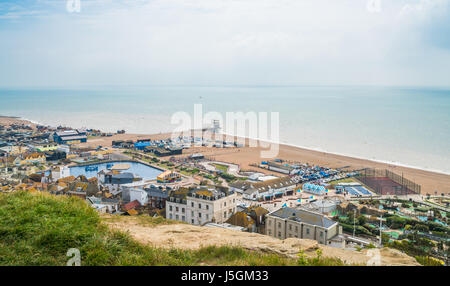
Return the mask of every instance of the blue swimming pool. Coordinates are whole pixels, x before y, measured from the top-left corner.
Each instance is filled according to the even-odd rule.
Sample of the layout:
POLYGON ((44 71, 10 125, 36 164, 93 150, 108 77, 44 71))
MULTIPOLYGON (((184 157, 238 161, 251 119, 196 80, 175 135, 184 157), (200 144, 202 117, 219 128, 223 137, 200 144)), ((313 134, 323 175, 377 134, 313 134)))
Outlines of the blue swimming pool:
POLYGON ((129 169, 123 172, 130 172, 146 180, 151 180, 155 179, 159 174, 164 171, 149 166, 138 162, 128 161, 115 161, 117 162, 112 162, 92 164, 82 166, 78 166, 70 167, 70 174, 76 177, 80 175, 84 175, 88 178, 96 177, 98 172, 102 170, 107 170, 111 165, 118 164, 123 164, 125 163, 130 165, 129 169))

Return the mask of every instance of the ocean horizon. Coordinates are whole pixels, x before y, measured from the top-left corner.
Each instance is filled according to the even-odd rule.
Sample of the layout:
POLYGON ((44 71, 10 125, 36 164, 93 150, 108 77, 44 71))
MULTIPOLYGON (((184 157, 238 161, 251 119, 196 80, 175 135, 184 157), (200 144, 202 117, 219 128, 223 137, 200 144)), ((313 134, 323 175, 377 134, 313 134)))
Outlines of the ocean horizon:
POLYGON ((450 175, 450 88, 388 87, 358 86, 178 86, 131 87, 117 87, 64 89, 52 88, 0 88, 0 115, 20 117, 40 124, 55 126, 63 125, 75 128, 91 128, 111 132, 123 129, 128 133, 149 134, 172 132, 177 125, 169 124, 172 114, 181 111, 193 114, 195 104, 203 104, 203 113, 212 112, 220 112, 225 118, 225 112, 279 112, 280 128, 280 143, 303 148, 442 173, 450 175))

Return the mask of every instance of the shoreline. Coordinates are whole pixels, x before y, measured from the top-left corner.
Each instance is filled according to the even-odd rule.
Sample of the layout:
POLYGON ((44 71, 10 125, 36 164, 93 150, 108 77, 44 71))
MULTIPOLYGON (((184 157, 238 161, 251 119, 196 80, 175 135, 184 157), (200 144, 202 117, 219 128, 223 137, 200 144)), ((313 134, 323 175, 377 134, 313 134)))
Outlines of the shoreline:
MULTIPOLYGON (((380 159, 367 158, 352 154, 347 154, 338 152, 334 152, 322 149, 318 147, 309 147, 292 143, 284 142, 276 142, 269 140, 262 140, 258 138, 245 137, 246 140, 252 140, 264 142, 292 147, 302 149, 307 151, 311 151, 329 154, 339 156, 346 157, 378 163, 413 169, 444 175, 450 175, 450 171, 440 170, 432 168, 422 167, 400 162, 384 160, 380 159)), ((21 117, 13 116, 4 116, 0 115, 0 119, 9 119, 31 123, 35 125, 39 125, 48 126, 48 125, 40 123, 31 119, 21 117)), ((144 136, 155 136, 163 134, 171 134, 163 132, 163 133, 154 134, 140 133, 130 133, 127 135, 144 136)), ((224 133, 220 133, 221 135, 228 136, 236 136, 224 133)))
MULTIPOLYGON (((450 171, 448 171, 433 169, 411 165, 404 163, 392 161, 383 160, 379 159, 373 159, 362 157, 355 155, 351 154, 347 154, 336 152, 327 151, 320 148, 310 147, 289 143, 276 142, 269 140, 263 140, 256 138, 245 137, 245 139, 249 139, 252 140, 265 142, 287 146, 295 148, 302 149, 307 151, 311 151, 329 154, 339 156, 352 158, 362 160, 371 161, 371 162, 384 164, 413 169, 434 173, 445 175, 450 175, 450 171)), ((223 135, 230 135, 224 133, 223 135)))
MULTIPOLYGON (((423 195, 429 193, 433 196, 436 189, 438 194, 445 193, 450 193, 450 174, 444 171, 427 169, 400 163, 380 160, 361 158, 361 157, 329 152, 288 143, 279 143, 279 152, 276 158, 335 168, 347 166, 354 170, 365 168, 388 169, 400 175, 403 174, 407 178, 421 185, 423 195)), ((241 168, 256 169, 261 172, 265 170, 249 166, 263 160, 260 156, 260 151, 268 148, 254 147, 247 147, 247 141, 252 140, 273 143, 268 140, 260 140, 253 138, 245 138, 246 146, 233 150, 226 148, 222 148, 194 147, 186 150, 184 154, 197 153, 203 153, 207 156, 230 163, 240 164, 241 168)), ((111 146, 112 140, 135 140, 143 138, 162 139, 170 137, 170 133, 160 133, 158 134, 115 134, 110 137, 101 137, 92 139, 86 143, 81 143, 87 146, 111 146)), ((4 121, 25 122, 35 127, 37 125, 46 125, 24 118, 0 117, 0 123, 4 123, 4 121)), ((221 134, 223 137, 227 134, 221 134)))

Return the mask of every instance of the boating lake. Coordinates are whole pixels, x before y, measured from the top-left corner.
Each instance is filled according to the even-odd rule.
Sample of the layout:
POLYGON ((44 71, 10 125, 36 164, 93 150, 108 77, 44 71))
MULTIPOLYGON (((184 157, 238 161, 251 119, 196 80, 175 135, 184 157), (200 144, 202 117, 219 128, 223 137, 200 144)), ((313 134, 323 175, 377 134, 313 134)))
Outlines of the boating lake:
POLYGON ((130 168, 121 172, 129 172, 134 174, 140 177, 144 180, 151 180, 155 179, 159 174, 163 172, 163 171, 144 164, 138 162, 128 161, 114 161, 112 162, 98 163, 80 166, 70 167, 70 174, 76 177, 80 175, 84 175, 88 178, 96 177, 98 172, 105 170, 116 164, 129 164, 130 168), (93 168, 98 167, 94 170, 86 170, 86 167, 93 168))

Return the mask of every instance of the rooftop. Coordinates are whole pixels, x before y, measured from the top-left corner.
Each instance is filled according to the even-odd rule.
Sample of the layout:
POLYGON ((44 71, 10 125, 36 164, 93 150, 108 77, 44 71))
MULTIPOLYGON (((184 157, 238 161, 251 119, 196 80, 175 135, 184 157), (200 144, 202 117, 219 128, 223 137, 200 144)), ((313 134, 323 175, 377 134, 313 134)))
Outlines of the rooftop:
POLYGON ((322 227, 329 228, 337 223, 327 218, 322 214, 303 209, 296 209, 285 207, 283 207, 269 214, 269 215, 281 218, 286 219, 292 220, 322 227))

